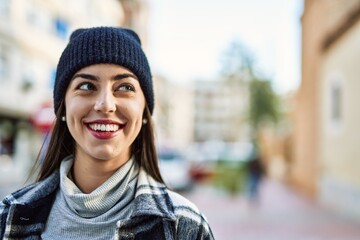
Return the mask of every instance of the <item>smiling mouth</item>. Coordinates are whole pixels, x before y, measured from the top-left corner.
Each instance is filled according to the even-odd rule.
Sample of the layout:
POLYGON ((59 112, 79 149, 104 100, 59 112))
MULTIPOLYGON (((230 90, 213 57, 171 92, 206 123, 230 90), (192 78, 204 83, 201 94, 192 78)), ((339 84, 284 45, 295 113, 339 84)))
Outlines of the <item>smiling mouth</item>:
POLYGON ((119 129, 123 127, 117 124, 104 124, 94 123, 90 123, 92 124, 88 124, 89 128, 95 131, 100 132, 115 132, 119 130, 119 129))

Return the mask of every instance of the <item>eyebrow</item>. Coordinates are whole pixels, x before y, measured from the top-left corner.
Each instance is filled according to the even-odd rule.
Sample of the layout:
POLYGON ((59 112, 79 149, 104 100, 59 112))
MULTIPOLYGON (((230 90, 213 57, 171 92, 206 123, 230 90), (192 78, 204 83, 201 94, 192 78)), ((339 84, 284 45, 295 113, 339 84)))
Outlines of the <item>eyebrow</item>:
MULTIPOLYGON (((72 77, 71 81, 72 80, 79 77, 80 78, 82 78, 94 81, 99 81, 99 77, 95 75, 84 73, 77 73, 72 77)), ((112 77, 111 76, 111 80, 115 81, 120 80, 126 78, 132 78, 138 80, 138 79, 134 74, 128 73, 124 73, 122 74, 118 74, 112 77)))

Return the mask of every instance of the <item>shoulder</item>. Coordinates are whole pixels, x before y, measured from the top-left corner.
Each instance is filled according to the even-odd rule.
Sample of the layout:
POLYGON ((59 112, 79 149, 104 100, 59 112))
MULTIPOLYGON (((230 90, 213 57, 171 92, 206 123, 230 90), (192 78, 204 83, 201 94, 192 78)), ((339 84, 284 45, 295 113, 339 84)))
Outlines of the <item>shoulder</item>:
POLYGON ((169 196, 173 204, 175 214, 177 218, 178 232, 180 236, 197 236, 201 239, 213 239, 212 231, 205 216, 201 213, 198 207, 192 202, 183 196, 175 192, 168 190, 169 196))
MULTIPOLYGON (((197 222, 201 221, 202 216, 197 206, 186 198, 179 194, 169 189, 162 183, 160 183, 153 179, 145 170, 141 168, 139 172, 136 196, 138 197, 144 195, 151 198, 151 201, 155 199, 157 203, 154 204, 157 210, 159 203, 165 203, 165 206, 167 206, 166 212, 173 212, 177 216, 189 217, 191 219, 197 222)), ((161 212, 163 212, 162 207, 161 208, 161 212)))
POLYGON ((186 198, 175 192, 170 190, 162 183, 155 181, 145 170, 140 169, 138 180, 135 205, 135 215, 154 214, 152 215, 161 216, 165 218, 170 219, 176 222, 176 230, 178 239, 184 239, 188 240, 193 239, 214 239, 213 235, 205 216, 201 213, 196 205, 186 198))
POLYGON ((183 196, 178 193, 171 190, 167 189, 168 194, 173 204, 175 212, 180 214, 184 214, 184 211, 191 212, 194 216, 191 215, 191 217, 195 217, 196 218, 200 216, 201 214, 197 206, 192 202, 183 196))
POLYGON ((6 196, 0 203, 0 239, 3 239, 5 233, 6 225, 11 225, 14 213, 10 213, 12 208, 12 212, 17 209, 17 206, 23 206, 23 202, 27 202, 29 201, 25 201, 25 197, 28 193, 32 191, 32 190, 36 184, 32 184, 25 187, 23 187, 16 191, 6 196), (10 222, 6 222, 9 220, 7 219, 11 219, 10 222))
POLYGON ((33 183, 21 188, 7 196, 3 199, 0 205, 0 209, 1 209, 8 205, 17 204, 30 204, 37 201, 50 195, 58 188, 59 182, 59 177, 57 172, 56 172, 50 176, 46 179, 42 181, 33 183))
POLYGON ((21 188, 5 197, 0 203, 0 240, 4 237, 5 232, 4 232, 6 228, 12 229, 12 225, 13 226, 17 225, 18 230, 19 228, 19 223, 16 216, 21 212, 21 214, 29 214, 33 213, 35 204, 36 203, 35 199, 37 199, 38 195, 36 190, 38 189, 39 183, 35 183, 21 188))
POLYGON ((26 235, 31 231, 32 233, 42 231, 42 229, 49 213, 58 188, 59 181, 55 173, 48 178, 42 181, 31 184, 18 190, 4 198, 0 205, 0 239, 4 238, 4 234, 7 234, 9 239, 13 236, 20 236, 21 234, 26 235))

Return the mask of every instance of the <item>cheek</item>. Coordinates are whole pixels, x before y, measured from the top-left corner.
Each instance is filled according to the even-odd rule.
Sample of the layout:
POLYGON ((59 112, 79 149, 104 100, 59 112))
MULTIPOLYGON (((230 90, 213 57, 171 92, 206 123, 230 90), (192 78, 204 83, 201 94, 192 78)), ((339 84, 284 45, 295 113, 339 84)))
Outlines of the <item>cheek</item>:
POLYGON ((79 101, 75 99, 71 99, 71 100, 66 101, 66 106, 65 104, 66 109, 66 113, 67 117, 73 116, 81 112, 86 105, 86 103, 79 101))
POLYGON ((65 105, 66 109, 66 119, 69 129, 76 127, 79 122, 88 111, 90 106, 89 105, 89 101, 81 101, 83 100, 76 98, 75 98, 68 100, 66 99, 65 105))
POLYGON ((135 100, 137 101, 131 101, 123 102, 118 106, 121 108, 125 110, 128 116, 129 117, 133 119, 134 121, 138 121, 139 119, 142 121, 143 114, 145 107, 145 100, 139 99, 135 100))

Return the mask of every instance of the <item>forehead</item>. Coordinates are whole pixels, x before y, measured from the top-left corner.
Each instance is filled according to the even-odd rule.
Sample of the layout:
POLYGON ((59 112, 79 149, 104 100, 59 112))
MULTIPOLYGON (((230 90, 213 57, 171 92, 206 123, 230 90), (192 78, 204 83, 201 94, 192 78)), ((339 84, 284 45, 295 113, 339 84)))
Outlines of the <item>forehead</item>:
POLYGON ((93 64, 80 69, 74 75, 77 73, 80 73, 85 72, 95 74, 110 75, 110 74, 115 72, 124 73, 129 73, 133 75, 136 75, 128 69, 122 66, 114 64, 93 64))

